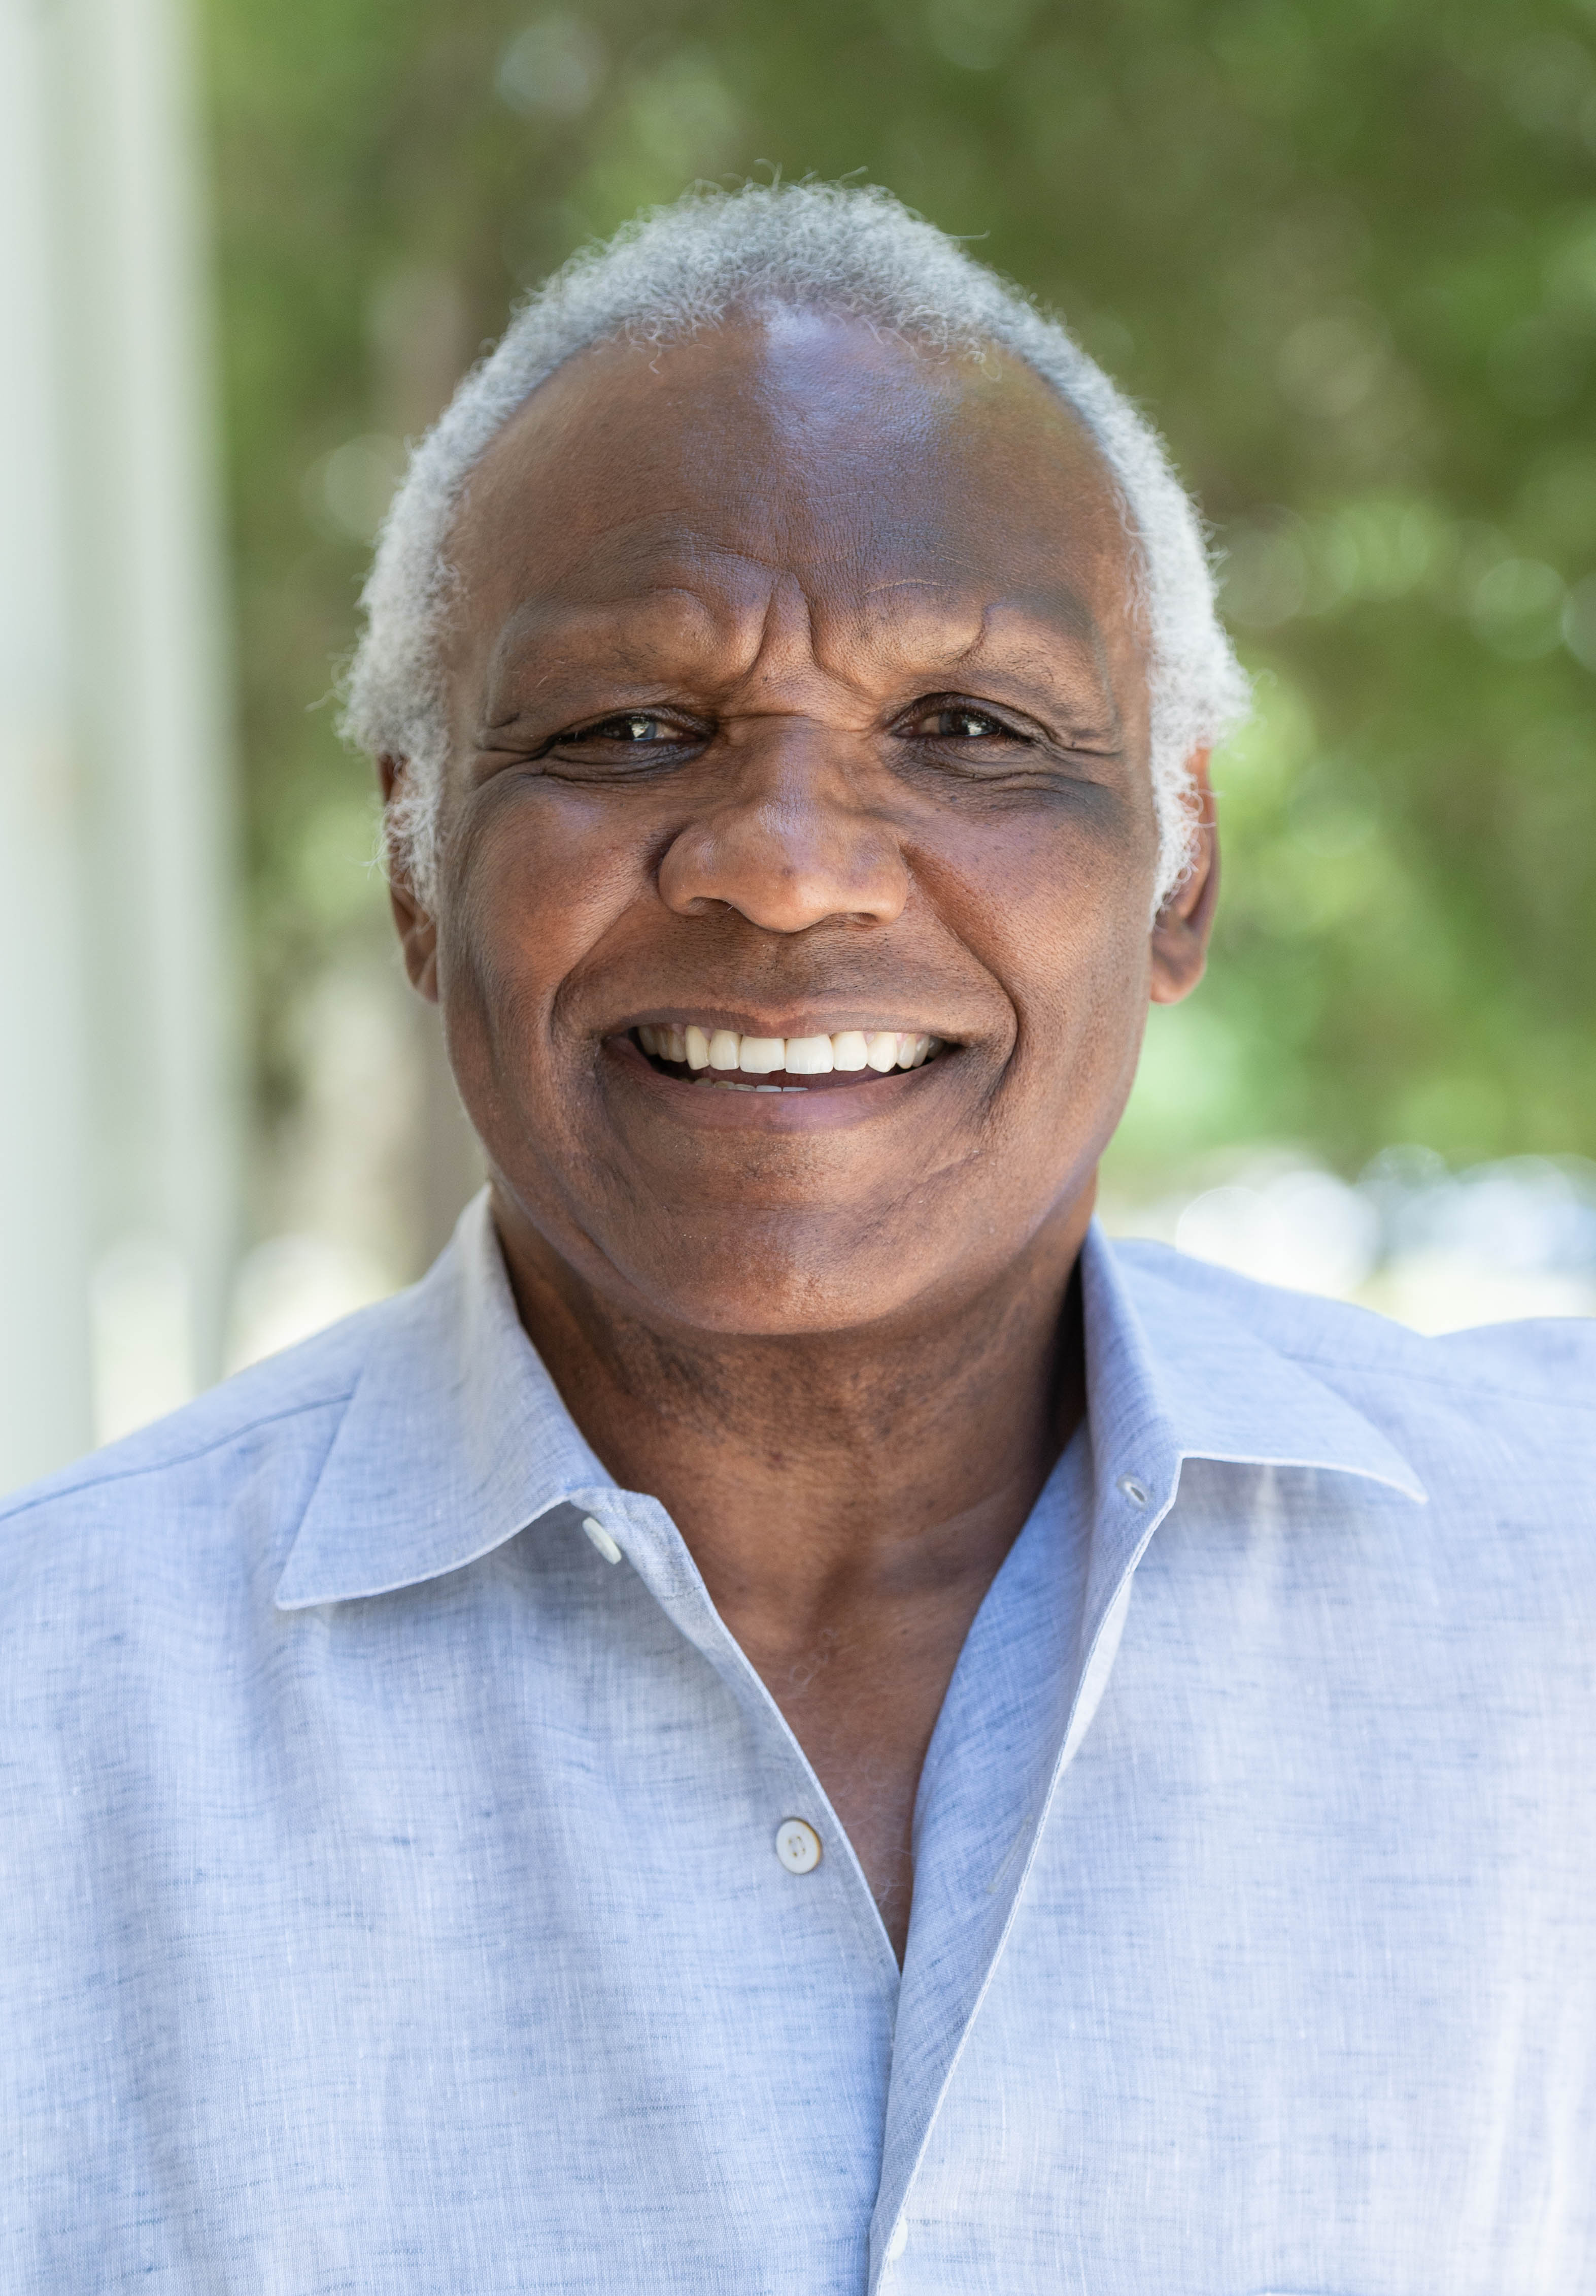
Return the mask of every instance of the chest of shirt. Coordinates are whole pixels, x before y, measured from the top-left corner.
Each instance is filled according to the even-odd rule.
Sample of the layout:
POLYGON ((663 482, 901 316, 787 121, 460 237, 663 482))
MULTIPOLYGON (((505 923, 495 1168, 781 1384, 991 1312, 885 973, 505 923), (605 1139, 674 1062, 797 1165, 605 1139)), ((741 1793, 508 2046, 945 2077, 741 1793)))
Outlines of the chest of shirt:
POLYGON ((192 1643, 192 1680, 156 1679, 123 1649, 63 1800, 79 1884, 38 1907, 26 1963, 54 2132, 29 2159, 58 2199, 59 2267, 110 2251, 171 2288, 257 2286, 263 2258, 294 2289, 674 2287, 1035 2291, 1477 2293, 1575 2285, 1593 2254, 1590 1814, 1559 1807, 1558 1749, 1584 1710, 1575 1637, 1563 1669, 1538 1621, 1532 1669, 1500 1622, 1434 1584, 1429 1552, 1355 1525, 1311 1568, 1256 1519, 1229 1532, 1197 1493, 1142 1566, 1101 1705, 1052 1792, 1076 1608, 1068 1574, 1032 1546, 973 1636, 926 1779, 914 1929, 901 1988, 864 1889, 797 1748, 746 1678, 626 1573, 528 1540, 444 1584, 192 1643), (820 1864, 795 1872, 776 1843, 792 1816, 821 1838, 820 1864), (217 2265, 196 2283, 196 2239, 217 2265))

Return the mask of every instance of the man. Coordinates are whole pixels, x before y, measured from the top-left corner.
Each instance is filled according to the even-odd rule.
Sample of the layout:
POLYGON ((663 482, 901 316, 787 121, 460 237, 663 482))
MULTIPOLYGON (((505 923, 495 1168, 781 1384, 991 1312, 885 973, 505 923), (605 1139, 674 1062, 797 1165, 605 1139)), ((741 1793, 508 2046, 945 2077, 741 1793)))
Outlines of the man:
POLYGON ((493 1181, 427 1281, 12 1503, 4 1528, 6 2286, 201 2291, 1083 2291, 1083 2296, 1514 2296, 1596 2287, 1592 1332, 1569 1324, 1424 1341, 1357 1311, 1270 1291, 1092 1228, 1093 1172, 1129 1092, 1147 1004, 1196 984, 1216 887, 1205 754, 1240 706, 1193 517, 1150 435, 1063 333, 882 194, 805 188, 689 201, 574 265, 525 311, 420 451, 379 552, 351 719, 381 762, 395 911, 412 980, 436 1000, 493 1181))

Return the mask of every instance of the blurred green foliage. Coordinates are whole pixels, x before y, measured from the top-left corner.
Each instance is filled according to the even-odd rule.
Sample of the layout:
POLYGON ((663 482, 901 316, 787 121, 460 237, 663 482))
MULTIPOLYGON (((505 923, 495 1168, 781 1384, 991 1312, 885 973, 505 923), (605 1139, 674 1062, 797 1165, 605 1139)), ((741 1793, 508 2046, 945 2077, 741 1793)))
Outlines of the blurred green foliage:
POLYGON ((697 177, 859 174, 885 184, 1055 307, 1160 422, 1228 553, 1227 604, 1259 688, 1260 717, 1218 770, 1228 857, 1223 914, 1210 979, 1191 1006, 1156 1019, 1124 1152, 1156 1162, 1259 1135, 1304 1140, 1347 1166, 1391 1140, 1420 1140, 1451 1158, 1596 1148, 1596 7, 1532 0, 614 0, 541 14, 509 0, 207 0, 251 868, 267 1095, 293 1089, 281 1019, 340 940, 382 931, 364 767, 340 752, 326 693, 352 636, 363 558, 405 436, 421 430, 519 294, 585 239, 697 177))

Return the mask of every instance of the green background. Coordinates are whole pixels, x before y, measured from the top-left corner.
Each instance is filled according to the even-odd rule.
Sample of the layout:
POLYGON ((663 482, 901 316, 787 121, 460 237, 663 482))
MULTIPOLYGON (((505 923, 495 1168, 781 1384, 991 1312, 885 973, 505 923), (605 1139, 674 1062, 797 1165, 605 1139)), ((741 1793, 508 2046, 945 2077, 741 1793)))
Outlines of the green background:
POLYGON ((577 245, 696 178, 856 174, 884 184, 1053 306, 1158 422, 1226 552, 1226 608, 1258 687, 1259 718, 1218 768, 1227 875, 1213 967, 1192 1004, 1156 1020, 1119 1165, 1147 1178, 1227 1142, 1292 1140, 1350 1174, 1388 1143, 1420 1142, 1453 1161, 1596 1150, 1596 12, 1494 0, 1263 0, 1024 5, 1024 0, 809 0, 796 5, 609 5, 540 16, 498 0, 209 0, 206 12, 261 1121, 292 1107, 294 1013, 325 967, 385 933, 366 767, 340 750, 329 688, 354 636, 357 584, 403 438, 419 433, 520 294, 577 245))

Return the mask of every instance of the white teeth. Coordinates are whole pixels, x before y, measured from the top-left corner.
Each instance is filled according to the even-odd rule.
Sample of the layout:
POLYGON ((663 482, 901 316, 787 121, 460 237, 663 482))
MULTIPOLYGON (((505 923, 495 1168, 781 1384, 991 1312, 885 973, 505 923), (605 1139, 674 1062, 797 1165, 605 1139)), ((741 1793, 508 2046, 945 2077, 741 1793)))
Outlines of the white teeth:
POLYGON ((782 1072, 794 1076, 820 1076, 834 1071, 856 1072, 868 1068, 880 1074, 919 1067, 944 1046, 941 1040, 924 1033, 896 1030, 849 1030, 782 1039, 744 1035, 724 1029, 709 1029, 698 1023, 639 1023, 634 1033, 642 1050, 651 1057, 685 1065, 694 1072, 708 1070, 763 1076, 782 1072))

